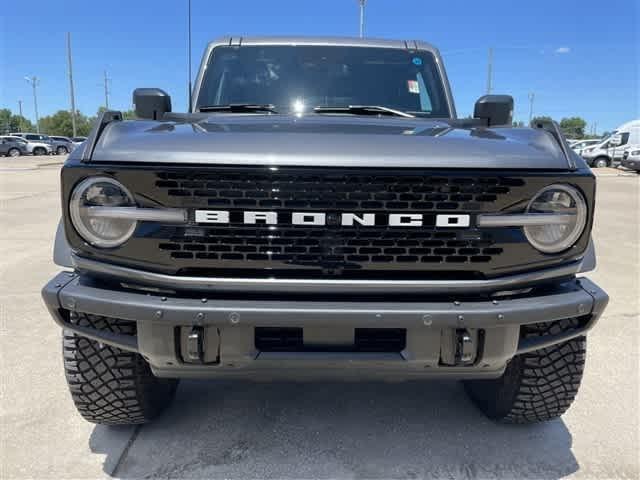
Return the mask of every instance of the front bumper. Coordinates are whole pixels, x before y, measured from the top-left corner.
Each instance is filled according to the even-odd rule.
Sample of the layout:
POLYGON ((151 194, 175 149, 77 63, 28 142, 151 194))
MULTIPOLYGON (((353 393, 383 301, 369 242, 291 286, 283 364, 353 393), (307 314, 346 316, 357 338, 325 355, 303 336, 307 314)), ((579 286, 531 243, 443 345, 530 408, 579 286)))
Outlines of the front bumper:
POLYGON ((282 377, 290 379, 383 377, 392 379, 438 376, 461 378, 490 378, 500 376, 509 360, 516 354, 541 348, 584 334, 595 324, 609 301, 606 293, 586 278, 570 280, 523 295, 496 300, 487 296, 456 300, 443 296, 435 299, 395 296, 370 298, 301 296, 275 297, 228 296, 221 299, 182 294, 172 296, 128 290, 92 277, 71 272, 61 272, 43 288, 43 298, 55 321, 62 327, 83 336, 141 354, 150 364, 155 375, 165 377, 216 377, 237 376, 264 379, 282 377), (359 329, 405 329, 407 343, 397 352, 316 351, 263 351, 256 346, 256 327, 298 327, 328 337, 359 329), (443 364, 445 339, 460 331, 469 332, 477 339, 477 354, 471 364, 443 364), (73 319, 84 314, 136 321, 136 335, 123 335, 76 324, 73 319), (574 329, 553 335, 520 339, 520 325, 576 318, 580 320, 574 329), (208 362, 193 362, 185 358, 184 333, 194 327, 205 333, 208 362))

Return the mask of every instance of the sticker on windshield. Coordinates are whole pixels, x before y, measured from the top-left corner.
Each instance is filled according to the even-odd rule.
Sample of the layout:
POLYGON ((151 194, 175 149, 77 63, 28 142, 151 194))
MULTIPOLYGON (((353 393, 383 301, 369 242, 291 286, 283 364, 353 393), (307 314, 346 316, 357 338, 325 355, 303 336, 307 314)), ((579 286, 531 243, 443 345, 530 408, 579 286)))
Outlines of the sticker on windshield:
POLYGON ((423 62, 422 63, 422 59, 418 57, 414 57, 412 60, 412 63, 417 66, 421 66, 423 62))
POLYGON ((415 94, 419 94, 420 92, 419 85, 418 81, 414 80, 408 80, 407 85, 408 83, 408 91, 411 93, 415 94))

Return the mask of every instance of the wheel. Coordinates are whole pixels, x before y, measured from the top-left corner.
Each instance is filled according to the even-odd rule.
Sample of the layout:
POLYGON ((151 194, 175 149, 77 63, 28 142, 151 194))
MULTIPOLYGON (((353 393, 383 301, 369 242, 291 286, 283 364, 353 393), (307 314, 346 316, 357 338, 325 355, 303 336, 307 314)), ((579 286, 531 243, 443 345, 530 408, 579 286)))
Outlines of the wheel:
POLYGON ((66 147, 62 146, 58 146, 56 150, 56 154, 61 155, 67 154, 68 153, 68 149, 66 147))
POLYGON ((40 155, 46 155, 46 149, 42 147, 35 147, 33 150, 33 155, 39 156, 40 155))
POLYGON ((21 153, 19 149, 15 148, 10 148, 7 153, 8 156, 13 157, 17 157, 21 155, 21 153))
MULTIPOLYGON (((552 346, 528 353, 517 355, 510 361, 502 377, 490 380, 473 380, 465 382, 465 390, 478 408, 490 418, 499 422, 524 424, 550 420, 561 416, 569 407, 577 394, 583 374, 586 352, 586 337, 582 336, 552 346)), ((554 322, 549 322, 523 326, 521 330, 521 338, 561 333, 576 328, 578 319, 567 319, 554 322)))
POLYGON ((605 157, 599 157, 594 160, 593 165, 596 168, 604 168, 608 166, 609 162, 607 158, 605 157))
MULTIPOLYGON (((153 375, 147 362, 138 354, 94 341, 65 330, 63 334, 63 353, 65 374, 72 398, 79 413, 89 422, 108 425, 123 424, 140 424, 148 422, 159 415, 170 403, 174 396, 178 381, 173 379, 160 379, 153 375)), ((121 334, 135 334, 136 328, 135 322, 84 314, 73 314, 72 322, 82 326, 88 326, 121 334)))

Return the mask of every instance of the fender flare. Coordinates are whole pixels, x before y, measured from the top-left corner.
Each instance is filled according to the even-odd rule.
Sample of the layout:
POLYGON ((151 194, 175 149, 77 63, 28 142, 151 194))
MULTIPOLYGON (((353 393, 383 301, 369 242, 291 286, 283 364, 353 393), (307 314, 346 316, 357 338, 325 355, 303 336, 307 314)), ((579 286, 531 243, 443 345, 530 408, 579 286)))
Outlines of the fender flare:
POLYGON ((71 255, 72 251, 65 234, 64 225, 61 218, 58 224, 55 238, 53 256, 53 260, 56 265, 69 268, 74 268, 71 255))

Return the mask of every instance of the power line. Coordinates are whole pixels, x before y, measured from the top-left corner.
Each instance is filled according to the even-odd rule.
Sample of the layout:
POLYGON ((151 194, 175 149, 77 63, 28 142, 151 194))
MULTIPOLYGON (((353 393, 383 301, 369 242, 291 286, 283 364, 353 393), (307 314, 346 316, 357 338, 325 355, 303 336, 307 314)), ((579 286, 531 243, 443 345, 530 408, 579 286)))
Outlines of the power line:
POLYGON ((25 75, 25 80, 31 84, 33 92, 34 104, 36 124, 36 131, 39 135, 40 132, 39 121, 38 107, 37 102, 37 86, 40 82, 39 78, 35 76, 30 77, 25 75))
POLYGON ((77 137, 76 126, 76 114, 75 99, 73 77, 72 61, 71 46, 71 37, 70 32, 67 32, 67 45, 68 67, 69 84, 70 94, 71 113, 72 127, 73 137, 77 137))

